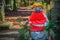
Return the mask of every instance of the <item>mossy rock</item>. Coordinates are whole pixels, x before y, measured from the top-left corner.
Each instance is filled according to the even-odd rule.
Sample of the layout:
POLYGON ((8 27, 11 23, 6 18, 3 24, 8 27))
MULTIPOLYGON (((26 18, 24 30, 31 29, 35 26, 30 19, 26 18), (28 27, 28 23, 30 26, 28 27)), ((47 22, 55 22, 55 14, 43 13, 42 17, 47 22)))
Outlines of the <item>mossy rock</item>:
POLYGON ((0 30, 4 30, 9 29, 10 23, 8 22, 3 22, 5 23, 0 23, 0 30))

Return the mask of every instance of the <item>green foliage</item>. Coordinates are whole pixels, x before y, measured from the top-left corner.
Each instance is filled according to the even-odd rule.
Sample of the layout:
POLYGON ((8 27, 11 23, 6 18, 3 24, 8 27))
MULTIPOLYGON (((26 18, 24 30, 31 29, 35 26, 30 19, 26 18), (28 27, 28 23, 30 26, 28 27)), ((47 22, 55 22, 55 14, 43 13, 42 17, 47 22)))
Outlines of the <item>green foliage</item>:
POLYGON ((25 26, 21 29, 18 29, 19 33, 20 33, 20 37, 19 40, 26 40, 24 39, 24 35, 27 31, 27 28, 25 26))
POLYGON ((46 27, 46 30, 53 29, 57 29, 57 24, 53 21, 49 21, 49 23, 46 27))
POLYGON ((6 3, 5 10, 5 11, 9 12, 7 11, 13 10, 13 5, 14 7, 13 3, 14 5, 14 0, 6 0, 5 3, 6 3))
POLYGON ((18 18, 18 22, 22 22, 24 20, 19 20, 18 18))
POLYGON ((18 29, 19 33, 20 33, 20 37, 19 40, 25 40, 29 40, 30 34, 30 32, 28 28, 31 28, 31 26, 27 27, 25 24, 24 27, 22 29, 18 29), (26 39, 25 38, 26 35, 26 39), (25 35, 25 36, 24 37, 24 35, 25 35))
POLYGON ((24 26, 23 28, 18 30, 22 36, 23 34, 24 36, 24 34, 27 30, 26 26, 25 28, 24 26))

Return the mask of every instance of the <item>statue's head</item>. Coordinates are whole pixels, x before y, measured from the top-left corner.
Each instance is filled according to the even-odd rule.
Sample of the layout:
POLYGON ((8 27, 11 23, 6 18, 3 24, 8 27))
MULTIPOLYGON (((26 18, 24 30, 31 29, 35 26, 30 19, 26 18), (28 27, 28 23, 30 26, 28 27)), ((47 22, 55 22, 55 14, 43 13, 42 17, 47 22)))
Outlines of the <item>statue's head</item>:
POLYGON ((43 11, 44 10, 40 7, 36 7, 35 6, 34 11, 39 12, 43 11))
POLYGON ((33 9, 35 10, 33 11, 39 12, 43 11, 43 7, 45 7, 40 3, 35 3, 30 7, 33 9))

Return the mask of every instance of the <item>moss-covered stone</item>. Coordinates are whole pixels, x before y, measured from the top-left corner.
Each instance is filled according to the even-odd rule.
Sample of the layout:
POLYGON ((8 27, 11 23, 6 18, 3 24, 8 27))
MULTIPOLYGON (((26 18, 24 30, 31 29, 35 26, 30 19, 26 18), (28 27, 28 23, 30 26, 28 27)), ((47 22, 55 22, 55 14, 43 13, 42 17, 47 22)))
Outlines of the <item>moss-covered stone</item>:
POLYGON ((0 30, 4 30, 9 29, 10 23, 8 22, 3 22, 5 23, 0 23, 0 30))

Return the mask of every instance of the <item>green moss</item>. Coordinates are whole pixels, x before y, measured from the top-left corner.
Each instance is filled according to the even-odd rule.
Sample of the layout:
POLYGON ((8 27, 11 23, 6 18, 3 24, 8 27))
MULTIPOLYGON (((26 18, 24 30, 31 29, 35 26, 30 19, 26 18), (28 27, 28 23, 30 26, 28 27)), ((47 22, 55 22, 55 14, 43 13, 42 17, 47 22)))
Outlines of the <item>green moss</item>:
POLYGON ((1 23, 0 26, 0 30, 4 30, 9 29, 10 23, 8 22, 4 22, 6 23, 1 23))

